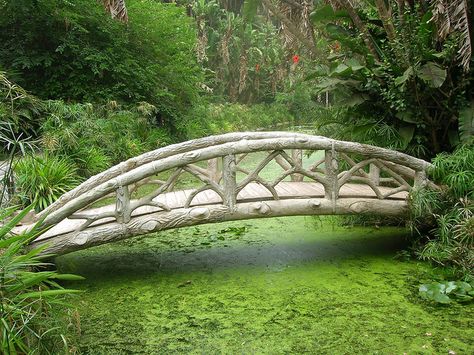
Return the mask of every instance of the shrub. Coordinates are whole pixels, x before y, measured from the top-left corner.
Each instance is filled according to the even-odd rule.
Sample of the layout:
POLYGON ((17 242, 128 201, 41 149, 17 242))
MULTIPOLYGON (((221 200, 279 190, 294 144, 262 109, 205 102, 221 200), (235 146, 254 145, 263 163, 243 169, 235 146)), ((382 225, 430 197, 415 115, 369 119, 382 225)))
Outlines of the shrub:
POLYGON ((411 194, 411 222, 414 229, 420 237, 421 245, 417 255, 422 259, 431 261, 442 266, 453 266, 457 275, 469 278, 474 275, 474 144, 468 144, 459 148, 452 154, 439 154, 433 161, 434 168, 431 172, 431 177, 440 185, 440 189, 435 190, 428 188, 416 191, 411 194))
POLYGON ((77 280, 83 278, 73 275, 59 274, 55 271, 38 271, 38 269, 49 265, 42 260, 46 257, 40 255, 44 247, 32 249, 25 252, 25 248, 31 240, 35 238, 38 231, 36 228, 26 233, 15 236, 11 236, 11 230, 28 212, 31 208, 27 208, 16 216, 12 218, 14 210, 10 209, 0 213, 0 220, 4 223, 0 229, 0 292, 0 351, 4 354, 33 354, 54 353, 67 344, 64 336, 58 333, 54 323, 58 321, 51 309, 56 306, 63 306, 62 295, 73 293, 78 291, 65 289, 58 284, 56 280, 77 280))
POLYGON ((279 125, 291 125, 295 120, 285 105, 276 103, 272 104, 255 104, 250 106, 236 103, 232 104, 227 104, 217 104, 201 105, 183 119, 178 127, 180 131, 184 133, 185 138, 194 138, 201 137, 212 134, 221 134, 231 132, 260 129, 267 130, 271 129, 279 125))
POLYGON ((35 156, 31 155, 20 159, 15 168, 19 198, 24 205, 34 204, 36 211, 41 211, 56 200, 63 194, 73 188, 80 182, 75 165, 64 158, 57 157, 45 154, 47 155, 35 156))
POLYGON ((66 104, 61 101, 48 101, 46 105, 48 114, 41 128, 41 141, 43 149, 53 154, 66 157, 75 163, 81 176, 87 177, 98 173, 115 164, 142 153, 171 143, 170 135, 166 129, 156 127, 153 114, 156 108, 150 104, 141 103, 137 108, 123 109, 120 105, 116 106, 107 105, 103 106, 84 104, 66 104))
POLYGON ((101 1, 79 0, 72 1, 64 0, 7 0, 0 2, 0 65, 21 85, 42 99, 62 99, 75 102, 105 102, 112 100, 132 104, 145 100, 155 105, 163 122, 172 126, 177 118, 188 110, 198 95, 198 84, 201 80, 201 72, 194 55, 195 31, 191 18, 186 16, 184 8, 151 0, 127 0, 129 21, 127 25, 113 19, 104 10, 101 1))

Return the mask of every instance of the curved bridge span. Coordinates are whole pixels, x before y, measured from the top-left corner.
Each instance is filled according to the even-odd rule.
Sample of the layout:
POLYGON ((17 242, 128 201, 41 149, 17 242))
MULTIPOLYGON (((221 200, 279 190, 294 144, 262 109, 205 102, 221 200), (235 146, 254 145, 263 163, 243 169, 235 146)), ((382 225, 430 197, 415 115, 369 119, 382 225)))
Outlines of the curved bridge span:
POLYGON ((427 162, 395 151, 357 143, 340 141, 318 136, 286 132, 250 132, 213 136, 172 145, 149 152, 121 163, 91 178, 64 195, 36 217, 47 230, 31 243, 35 246, 48 243, 47 253, 62 254, 89 247, 162 230, 215 222, 281 216, 368 213, 386 215, 404 215, 407 210, 407 197, 413 186, 426 184, 426 169, 431 165, 427 162))

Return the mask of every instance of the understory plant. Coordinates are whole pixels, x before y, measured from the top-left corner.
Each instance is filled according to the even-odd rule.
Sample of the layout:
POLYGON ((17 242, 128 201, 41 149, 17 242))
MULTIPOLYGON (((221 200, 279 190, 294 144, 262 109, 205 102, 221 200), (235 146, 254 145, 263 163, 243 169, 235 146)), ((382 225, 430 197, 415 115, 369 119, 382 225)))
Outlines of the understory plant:
POLYGON ((247 105, 235 103, 228 103, 224 104, 214 104, 200 105, 192 114, 184 118, 178 127, 185 134, 186 138, 196 138, 214 134, 221 134, 235 131, 268 130, 280 125, 292 125, 295 121, 294 117, 289 111, 286 105, 280 103, 247 105))
POLYGON ((17 156, 34 149, 35 144, 31 137, 34 133, 38 125, 37 119, 42 111, 42 103, 23 89, 8 79, 4 72, 0 71, 0 162, 0 203, 0 207, 9 204, 14 195, 15 191, 13 175, 13 170, 17 156))
POLYGON ((54 156, 47 154, 41 155, 28 155, 20 159, 15 167, 15 172, 17 193, 21 203, 25 206, 32 204, 36 211, 41 211, 58 199, 61 195, 70 190, 79 184, 80 179, 77 173, 77 169, 75 165, 65 158, 54 156))
POLYGON ((474 300, 474 280, 469 283, 464 281, 443 281, 424 284, 419 287, 419 295, 426 300, 444 304, 450 303, 454 301, 463 302, 468 302, 474 300))
POLYGON ((104 105, 80 104, 67 104, 61 101, 47 101, 45 104, 47 115, 41 127, 41 147, 50 153, 59 156, 66 157, 76 165, 80 176, 87 177, 101 172, 111 166, 129 158, 171 143, 169 131, 159 127, 155 117, 158 108, 148 103, 142 102, 133 107, 124 107, 113 100, 104 105))
POLYGON ((441 153, 433 161, 434 168, 430 171, 430 176, 440 188, 426 187, 414 191, 411 195, 411 227, 418 237, 418 247, 417 256, 423 260, 427 260, 439 265, 452 268, 454 275, 463 278, 467 281, 472 279, 474 275, 474 145, 472 142, 458 148, 453 154, 441 153))
POLYGON ((452 1, 438 0, 418 2, 375 0, 354 2, 338 0, 328 0, 329 5, 319 5, 312 14, 312 18, 320 33, 329 40, 327 61, 317 65, 308 80, 316 81, 316 86, 321 93, 331 92, 332 103, 343 107, 341 114, 327 120, 320 120, 319 125, 325 127, 328 134, 335 132, 339 137, 389 147, 429 160, 442 151, 452 151, 460 142, 465 142, 474 132, 472 89, 471 44, 472 18, 467 1, 452 1))
POLYGON ((57 354, 59 350, 63 349, 67 351, 67 342, 65 337, 58 332, 59 319, 56 313, 58 309, 64 308, 64 295, 79 292, 63 288, 57 281, 61 280, 77 280, 83 278, 73 275, 61 274, 43 269, 51 266, 43 260, 49 255, 40 255, 46 247, 27 249, 28 244, 37 236, 38 231, 36 227, 29 231, 18 235, 12 235, 12 230, 30 210, 32 206, 15 215, 14 207, 0 212, 0 352, 4 354, 57 354))

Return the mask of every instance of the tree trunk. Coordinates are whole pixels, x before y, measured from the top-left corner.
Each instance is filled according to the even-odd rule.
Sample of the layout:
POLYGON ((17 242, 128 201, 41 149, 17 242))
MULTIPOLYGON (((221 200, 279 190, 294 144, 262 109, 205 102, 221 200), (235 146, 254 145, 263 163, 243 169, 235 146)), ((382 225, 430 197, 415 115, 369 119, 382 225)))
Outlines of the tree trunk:
POLYGON ((128 15, 125 0, 103 0, 103 4, 106 11, 110 14, 112 18, 117 19, 123 23, 127 23, 128 21, 128 15))
POLYGON ((343 8, 347 10, 354 24, 362 35, 365 43, 369 51, 374 57, 377 61, 380 59, 373 42, 372 36, 370 34, 367 28, 359 16, 354 8, 348 0, 338 0, 343 8))

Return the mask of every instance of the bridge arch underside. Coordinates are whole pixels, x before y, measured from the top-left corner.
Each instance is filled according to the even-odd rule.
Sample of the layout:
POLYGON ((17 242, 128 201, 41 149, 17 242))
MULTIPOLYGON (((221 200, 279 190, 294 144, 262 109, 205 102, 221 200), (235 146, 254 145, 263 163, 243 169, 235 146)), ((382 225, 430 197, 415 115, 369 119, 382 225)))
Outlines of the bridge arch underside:
MULTIPOLYGON (((31 246, 47 243, 49 246, 46 252, 56 254, 64 254, 98 245, 165 230, 197 225, 230 221, 287 216, 310 215, 336 215, 365 214, 391 216, 404 216, 408 211, 407 193, 400 193, 393 198, 380 200, 375 196, 369 196, 371 191, 366 191, 368 196, 364 198, 359 195, 351 195, 350 188, 360 191, 361 187, 349 185, 335 202, 325 198, 319 194, 313 194, 306 197, 290 197, 274 200, 268 197, 257 200, 250 198, 238 200, 233 209, 221 203, 211 204, 197 204, 184 208, 184 204, 178 205, 179 200, 171 210, 167 211, 149 207, 136 211, 128 223, 120 223, 110 217, 108 221, 103 220, 81 231, 75 229, 82 223, 77 220, 66 220, 50 229, 36 240, 31 246)), ((92 215, 112 211, 113 205, 90 210, 86 213, 92 215)), ((169 193, 161 196, 163 200, 176 200, 176 193, 169 193)), ((193 190, 183 190, 180 194, 187 195, 193 190)), ((293 183, 287 183, 284 187, 289 190, 293 183)), ((317 191, 319 187, 314 183, 313 189, 317 191)))
MULTIPOLYGON (((412 188, 426 184, 426 170, 431 164, 399 152, 357 143, 333 140, 325 137, 288 132, 247 132, 208 137, 161 148, 123 162, 91 178, 64 195, 36 217, 47 230, 32 242, 33 246, 48 243, 47 253, 62 254, 96 245, 163 230, 201 224, 235 220, 301 215, 355 214, 363 213, 400 216, 406 213, 408 195, 412 188)), ((32 227, 27 225, 23 229, 32 227)))

